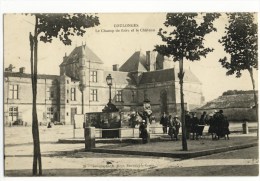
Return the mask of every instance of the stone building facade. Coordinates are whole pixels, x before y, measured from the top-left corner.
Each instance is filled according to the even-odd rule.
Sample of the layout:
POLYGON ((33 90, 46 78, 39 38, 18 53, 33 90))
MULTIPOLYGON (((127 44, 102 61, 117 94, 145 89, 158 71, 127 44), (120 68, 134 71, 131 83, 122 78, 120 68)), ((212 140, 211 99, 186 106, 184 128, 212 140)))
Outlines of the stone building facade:
MULTIPOLYGON (((148 51, 144 53, 140 51, 134 52, 132 56, 120 67, 117 65, 113 65, 113 70, 109 71, 105 69, 103 61, 91 50, 85 44, 74 49, 69 55, 65 55, 60 66, 60 75, 38 75, 38 83, 37 104, 38 118, 40 122, 54 121, 63 122, 66 124, 72 124, 74 119, 74 115, 90 112, 101 112, 108 101, 109 95, 109 88, 106 82, 106 78, 110 73, 113 79, 113 84, 111 89, 112 103, 115 104, 120 111, 142 110, 142 106, 145 99, 150 100, 154 117, 159 118, 162 112, 166 112, 169 114, 180 114, 180 96, 179 83, 173 62, 154 52, 148 51)), ((27 74, 22 71, 18 72, 5 71, 4 74, 4 101, 5 123, 10 123, 20 119, 30 124, 31 120, 32 100, 30 74, 27 74)), ((194 74, 189 70, 185 70, 184 84, 185 104, 188 110, 203 105, 203 97, 201 88, 202 84, 194 74)))

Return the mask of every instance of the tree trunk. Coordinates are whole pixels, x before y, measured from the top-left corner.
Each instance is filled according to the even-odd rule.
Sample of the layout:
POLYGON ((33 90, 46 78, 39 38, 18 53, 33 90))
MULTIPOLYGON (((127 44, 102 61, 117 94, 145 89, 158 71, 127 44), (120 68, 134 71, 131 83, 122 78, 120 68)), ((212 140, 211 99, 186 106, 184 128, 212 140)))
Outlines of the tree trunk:
POLYGON ((181 105, 181 115, 182 131, 182 147, 183 151, 187 151, 188 150, 186 137, 186 133, 185 116, 184 100, 183 87, 183 80, 184 76, 183 67, 183 57, 179 62, 179 70, 180 68, 178 76, 180 81, 179 80, 180 85, 180 89, 181 105))
POLYGON ((256 111, 257 125, 257 138, 259 138, 259 132, 258 134, 259 128, 258 113, 258 102, 256 101, 258 101, 255 90, 255 82, 253 76, 253 69, 252 68, 248 69, 248 70, 250 74, 251 79, 253 87, 254 97, 255 107, 256 111))
POLYGON ((37 66, 38 58, 37 60, 38 40, 37 41, 38 34, 37 30, 38 24, 38 18, 36 14, 35 30, 34 35, 35 36, 30 35, 31 55, 31 70, 32 88, 33 98, 32 121, 32 127, 33 143, 34 147, 33 166, 33 175, 38 175, 36 174, 42 175, 41 155, 40 148, 39 130, 38 126, 37 109, 36 105, 37 101, 37 66), (39 173, 37 173, 37 166, 39 166, 39 173))
POLYGON ((35 136, 34 127, 35 127, 34 123, 35 111, 34 106, 35 108, 34 101, 35 90, 34 87, 34 62, 33 57, 34 51, 33 53, 34 42, 34 38, 30 32, 29 38, 30 40, 30 47, 31 55, 30 59, 31 67, 31 74, 32 90, 33 98, 32 115, 32 127, 33 143, 34 145, 33 150, 34 154, 33 155, 33 175, 36 175, 37 173, 37 160, 36 153, 35 140, 35 136))

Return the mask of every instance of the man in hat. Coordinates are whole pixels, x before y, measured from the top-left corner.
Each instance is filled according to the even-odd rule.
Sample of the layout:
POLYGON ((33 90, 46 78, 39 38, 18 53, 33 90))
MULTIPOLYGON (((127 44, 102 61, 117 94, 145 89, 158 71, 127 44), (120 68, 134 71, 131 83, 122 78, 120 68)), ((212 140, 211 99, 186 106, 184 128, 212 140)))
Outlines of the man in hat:
POLYGON ((194 141, 195 137, 195 135, 197 140, 198 138, 198 130, 199 120, 196 115, 196 112, 194 112, 192 113, 191 124, 191 133, 193 134, 192 138, 194 141))
POLYGON ((160 123, 162 125, 163 129, 163 133, 166 134, 167 132, 167 126, 169 121, 168 117, 165 112, 164 112, 161 118, 160 123))

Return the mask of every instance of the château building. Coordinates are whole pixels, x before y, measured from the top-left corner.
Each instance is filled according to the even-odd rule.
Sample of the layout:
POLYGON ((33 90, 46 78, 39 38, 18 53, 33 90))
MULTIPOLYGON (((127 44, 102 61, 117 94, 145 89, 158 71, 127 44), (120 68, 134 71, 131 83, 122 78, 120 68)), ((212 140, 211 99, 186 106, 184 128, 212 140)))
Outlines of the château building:
MULTIPOLYGON (((149 99, 152 107, 153 115, 158 119, 163 112, 170 114, 180 114, 180 92, 178 76, 178 70, 175 69, 174 62, 153 51, 147 51, 144 53, 141 51, 134 52, 130 58, 122 65, 113 65, 111 70, 105 70, 103 61, 91 50, 86 45, 82 45, 75 48, 69 55, 65 55, 60 65, 60 75, 38 75, 37 110, 39 122, 55 121, 67 124, 72 124, 74 119, 74 115, 89 112, 101 112, 104 107, 107 103, 109 98, 109 88, 106 82, 106 78, 110 73, 113 79, 113 84, 111 89, 112 103, 121 111, 125 111, 142 110, 143 101, 149 99)), ((11 70, 4 71, 4 118, 6 124, 13 123, 19 119, 30 124, 32 115, 32 91, 30 74, 24 73, 24 68, 20 68, 20 72, 14 72, 11 70)), ((203 105, 204 98, 201 89, 202 85, 198 78, 188 69, 185 69, 184 84, 185 105, 187 110, 203 105)))

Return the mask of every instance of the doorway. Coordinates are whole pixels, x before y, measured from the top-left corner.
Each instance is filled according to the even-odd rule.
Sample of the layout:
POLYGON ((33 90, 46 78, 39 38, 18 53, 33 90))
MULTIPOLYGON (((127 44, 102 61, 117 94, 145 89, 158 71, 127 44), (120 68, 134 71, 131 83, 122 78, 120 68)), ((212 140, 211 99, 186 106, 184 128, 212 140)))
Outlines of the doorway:
POLYGON ((77 114, 77 108, 71 108, 71 123, 73 126, 75 122, 74 118, 74 115, 77 114))
POLYGON ((167 91, 166 90, 162 90, 160 93, 160 99, 161 109, 161 113, 168 113, 168 108, 167 95, 167 91))

